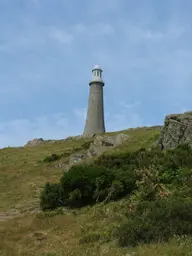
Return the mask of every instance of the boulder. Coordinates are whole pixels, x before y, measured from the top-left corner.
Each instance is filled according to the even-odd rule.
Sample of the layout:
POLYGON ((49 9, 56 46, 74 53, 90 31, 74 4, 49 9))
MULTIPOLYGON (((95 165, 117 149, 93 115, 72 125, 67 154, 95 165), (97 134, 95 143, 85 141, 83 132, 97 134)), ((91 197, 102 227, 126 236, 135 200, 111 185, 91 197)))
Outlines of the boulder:
POLYGON ((121 144, 125 141, 126 141, 131 137, 125 134, 121 133, 122 134, 119 134, 116 136, 114 146, 117 146, 121 144))
POLYGON ((91 144, 87 154, 88 154, 88 157, 101 155, 104 152, 112 148, 121 144, 123 144, 121 143, 129 138, 129 136, 128 135, 122 134, 117 134, 119 135, 109 136, 105 135, 101 136, 101 135, 96 136, 94 140, 91 144))
POLYGON ((44 142, 45 141, 41 138, 35 138, 35 139, 28 141, 26 145, 25 143, 25 146, 35 146, 40 144, 44 142))
POLYGON ((78 136, 70 136, 62 140, 65 141, 74 140, 78 140, 82 138, 84 136, 80 135, 76 135, 78 136))
POLYGON ((72 154, 69 159, 69 166, 71 166, 75 164, 77 164, 86 158, 87 158, 87 154, 72 154))
POLYGON ((164 123, 164 125, 161 130, 160 137, 158 143, 162 149, 174 148, 180 144, 187 143, 191 144, 192 146, 192 112, 186 112, 183 114, 174 114, 166 116, 164 123))
POLYGON ((120 145, 121 144, 129 138, 129 136, 125 134, 120 134, 111 136, 107 135, 96 135, 93 137, 94 139, 89 148, 85 153, 76 153, 72 154, 69 158, 69 167, 75 164, 77 164, 86 159, 92 157, 101 155, 102 153, 111 149, 116 146, 120 145))

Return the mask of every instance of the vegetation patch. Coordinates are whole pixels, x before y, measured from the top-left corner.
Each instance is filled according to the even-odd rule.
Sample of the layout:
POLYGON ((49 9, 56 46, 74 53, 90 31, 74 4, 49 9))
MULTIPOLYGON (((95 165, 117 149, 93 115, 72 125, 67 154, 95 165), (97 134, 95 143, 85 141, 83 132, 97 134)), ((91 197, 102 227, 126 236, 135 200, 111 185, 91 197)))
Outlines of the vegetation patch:
POLYGON ((106 169, 105 167, 101 167, 85 165, 79 165, 71 167, 69 171, 64 173, 59 184, 53 184, 47 183, 44 188, 41 194, 41 207, 43 210, 54 209, 60 206, 79 207, 104 201, 114 200, 119 198, 126 194, 131 193, 136 187, 136 179, 134 173, 127 171, 128 172, 123 171, 115 172, 117 171, 106 169))
POLYGON ((175 236, 192 235, 192 201, 185 198, 171 197, 167 199, 161 199, 154 201, 148 201, 140 202, 136 207, 135 211, 131 212, 126 215, 127 219, 124 223, 121 224, 114 234, 118 241, 120 246, 135 246, 141 243, 163 242, 167 241, 175 236))
POLYGON ((90 158, 85 164, 73 166, 66 174, 62 168, 55 168, 50 163, 58 161, 63 158, 67 162, 70 155, 78 151, 84 153, 89 147, 91 142, 82 138, 57 141, 53 143, 40 144, 35 147, 15 148, 8 148, 0 150, 1 163, 0 174, 0 189, 1 213, 11 214, 16 209, 26 214, 1 222, 0 243, 0 256, 10 255, 14 256, 21 255, 29 256, 36 255, 92 255, 108 255, 115 256, 131 255, 146 256, 151 255, 166 256, 190 256, 192 251, 191 216, 192 180, 192 155, 191 148, 187 145, 182 145, 172 150, 161 150, 153 146, 159 135, 159 128, 144 128, 130 129, 123 132, 131 138, 121 145, 114 148, 98 158, 90 158), (42 212, 38 209, 40 190, 41 192, 41 204, 42 212), (42 161, 48 157, 48 161, 42 161))
MULTIPOLYGON (((171 150, 163 151, 155 147, 150 149, 142 148, 134 152, 112 155, 102 155, 91 165, 80 165, 72 166, 70 170, 64 174, 58 184, 46 184, 41 195, 41 208, 44 210, 54 209, 61 206, 76 208, 101 202, 108 202, 112 200, 117 200, 125 196, 130 196, 130 209, 125 216, 126 221, 120 223, 118 229, 114 229, 114 238, 117 238, 120 246, 135 246, 140 243, 163 242, 168 240, 176 235, 192 235, 192 218, 190 214, 192 210, 192 200, 190 199, 192 195, 192 173, 191 169, 192 163, 192 154, 191 147, 185 144, 171 150)), ((90 243, 101 240, 103 236, 99 233, 91 232, 84 234, 80 242, 83 243, 90 243)))

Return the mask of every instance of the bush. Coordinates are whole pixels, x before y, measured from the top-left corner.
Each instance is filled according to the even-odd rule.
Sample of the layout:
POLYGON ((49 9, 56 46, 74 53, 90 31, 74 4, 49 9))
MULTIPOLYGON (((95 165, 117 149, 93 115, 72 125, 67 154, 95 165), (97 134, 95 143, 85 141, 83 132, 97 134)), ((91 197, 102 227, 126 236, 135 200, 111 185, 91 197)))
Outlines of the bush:
POLYGON ((89 149, 90 145, 91 145, 92 141, 88 141, 82 144, 82 148, 85 150, 89 149))
POLYGON ((147 168, 152 165, 156 165, 164 163, 163 162, 164 153, 160 150, 155 148, 151 150, 150 150, 142 148, 134 152, 127 152, 122 154, 112 155, 102 155, 95 161, 95 165, 99 166, 103 166, 110 169, 135 170, 133 169, 147 168))
POLYGON ((45 158, 44 159, 43 161, 46 162, 50 162, 58 160, 61 158, 61 155, 53 154, 52 155, 45 158))
POLYGON ((62 178, 61 179, 60 183, 62 191, 62 196, 63 200, 67 205, 72 206, 76 206, 78 203, 78 206, 83 206, 89 204, 94 203, 96 199, 94 195, 96 191, 101 191, 107 188, 109 188, 112 183, 114 179, 114 173, 109 170, 105 168, 100 168, 93 166, 84 166, 82 165, 78 166, 76 165, 71 168, 68 172, 64 173, 62 178))
POLYGON ((42 192, 40 196, 40 205, 42 210, 52 210, 63 205, 63 202, 61 200, 60 185, 58 184, 54 184, 46 183, 42 192))
POLYGON ((60 206, 79 207, 103 201, 115 200, 125 195, 132 193, 133 190, 136 189, 136 177, 133 172, 120 170, 110 170, 103 167, 91 166, 85 165, 73 165, 68 172, 64 172, 59 184, 51 184, 47 183, 44 188, 41 195, 41 208, 44 210, 49 209, 53 209, 60 206))
POLYGON ((168 199, 164 199, 148 202, 140 202, 137 206, 135 211, 127 214, 127 219, 126 223, 121 224, 119 228, 114 232, 115 237, 117 237, 120 246, 135 246, 140 243, 146 243, 167 241, 170 238, 176 235, 180 236, 183 235, 192 235, 192 200, 188 200, 184 198, 175 197, 171 197, 168 199))
POLYGON ((105 167, 111 169, 119 169, 127 171, 128 170, 133 171, 136 169, 148 169, 151 167, 155 169, 159 172, 160 181, 165 184, 169 184, 175 182, 179 182, 178 178, 182 172, 184 168, 191 168, 192 164, 192 151, 191 147, 187 144, 182 144, 184 145, 180 145, 174 149, 163 151, 157 148, 153 148, 150 150, 142 148, 134 152, 129 152, 121 154, 113 155, 102 155, 95 161, 95 165, 105 167))
MULTIPOLYGON (((116 155, 101 155, 94 163, 94 165, 76 165, 71 167, 69 171, 64 173, 59 185, 51 184, 45 188, 42 194, 41 199, 42 204, 45 205, 45 209, 52 208, 62 205, 73 207, 78 207, 103 201, 116 200, 126 195, 130 195, 133 191, 137 190, 135 194, 138 200, 155 200, 159 197, 169 196, 170 191, 180 190, 188 196, 192 195, 192 171, 191 173, 192 159, 191 149, 187 144, 181 145, 172 150, 162 151, 157 148, 152 148, 151 150, 142 148, 134 152, 130 152, 116 155), (55 198, 58 196, 58 200, 55 198), (46 198, 51 198, 50 200, 46 198)), ((54 161, 63 156, 63 154, 59 155, 54 154, 43 161, 54 161)), ((90 142, 86 142, 83 147, 87 147, 90 142)))
POLYGON ((98 242, 101 238, 101 234, 100 234, 96 232, 90 232, 86 234, 79 240, 80 245, 81 244, 91 243, 98 242))
POLYGON ((131 194, 136 188, 137 190, 136 179, 137 179, 136 172, 128 169, 129 170, 124 170, 120 169, 118 170, 114 170, 115 181, 119 182, 123 188, 118 194, 117 193, 116 199, 126 195, 131 194))
POLYGON ((180 176, 185 168, 191 168, 192 164, 192 151, 191 147, 187 144, 182 144, 175 148, 176 149, 167 150, 164 155, 163 162, 159 168, 159 169, 161 173, 161 178, 162 182, 167 183, 177 182, 179 181, 178 176, 180 176))

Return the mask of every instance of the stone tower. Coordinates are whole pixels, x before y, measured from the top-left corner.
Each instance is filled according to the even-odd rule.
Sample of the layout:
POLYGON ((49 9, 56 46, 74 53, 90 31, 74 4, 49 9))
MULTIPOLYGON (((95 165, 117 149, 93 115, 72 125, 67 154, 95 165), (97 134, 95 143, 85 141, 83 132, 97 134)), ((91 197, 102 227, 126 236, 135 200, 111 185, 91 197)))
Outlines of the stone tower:
POLYGON ((96 65, 93 67, 92 74, 92 78, 89 84, 90 86, 89 100, 88 107, 86 122, 84 131, 83 135, 86 136, 91 136, 95 134, 100 134, 105 132, 104 115, 103 91, 104 81, 103 83, 102 76, 102 69, 98 66, 100 65, 96 65))

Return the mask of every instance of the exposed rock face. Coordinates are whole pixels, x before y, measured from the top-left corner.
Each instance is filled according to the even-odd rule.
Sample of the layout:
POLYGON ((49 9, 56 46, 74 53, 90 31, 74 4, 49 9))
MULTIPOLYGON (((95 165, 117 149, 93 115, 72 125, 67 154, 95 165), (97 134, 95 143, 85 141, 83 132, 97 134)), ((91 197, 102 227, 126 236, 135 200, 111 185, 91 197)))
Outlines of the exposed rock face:
POLYGON ((121 143, 129 138, 129 136, 124 134, 117 134, 119 135, 111 136, 99 136, 101 135, 96 136, 95 140, 91 143, 90 147, 87 154, 88 154, 88 157, 96 156, 100 155, 104 152, 112 148, 121 144, 121 143))
POLYGON ((64 140, 65 141, 72 140, 76 139, 74 140, 78 140, 82 138, 82 135, 78 135, 76 136, 70 136, 62 140, 64 140))
POLYGON ((192 112, 187 112, 183 114, 174 114, 166 116, 164 123, 164 125, 162 128, 160 137, 159 142, 161 148, 164 149, 173 148, 180 144, 184 143, 188 143, 192 145, 192 112))
POLYGON ((69 159, 69 166, 73 166, 71 165, 76 164, 78 163, 86 158, 87 158, 87 154, 72 154, 69 159))
POLYGON ((96 139, 94 139, 86 153, 76 154, 72 154, 69 159, 69 165, 72 166, 73 164, 77 164, 83 160, 94 156, 98 156, 102 154, 104 152, 111 149, 116 146, 120 145, 121 144, 128 139, 129 139, 129 136, 125 134, 119 134, 114 136, 100 135, 96 135, 92 137, 96 139))
MULTIPOLYGON (((28 146, 34 146, 38 145, 42 143, 54 143, 58 141, 58 140, 44 140, 41 138, 35 138, 29 141, 24 145, 25 147, 28 146)), ((75 140, 73 139, 78 140, 82 138, 82 136, 80 135, 76 136, 71 136, 64 139, 59 140, 61 141, 62 141, 75 140)))
POLYGON ((40 144, 45 141, 41 138, 35 138, 35 139, 28 141, 26 145, 25 143, 25 146, 35 146, 40 144))

